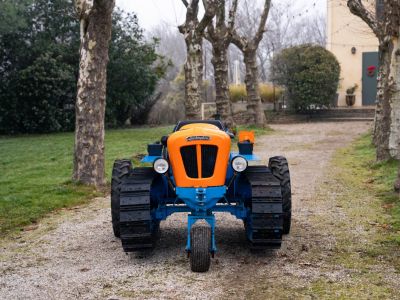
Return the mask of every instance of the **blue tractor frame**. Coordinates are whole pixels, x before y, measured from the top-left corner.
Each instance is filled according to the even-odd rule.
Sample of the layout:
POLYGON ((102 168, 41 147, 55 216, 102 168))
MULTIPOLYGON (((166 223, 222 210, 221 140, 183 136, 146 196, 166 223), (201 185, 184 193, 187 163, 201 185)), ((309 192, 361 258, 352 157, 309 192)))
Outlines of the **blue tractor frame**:
MULTIPOLYGON (((250 208, 245 205, 245 200, 251 197, 251 186, 245 183, 241 178, 241 174, 234 172, 231 166, 232 159, 238 156, 242 156, 248 161, 261 161, 257 155, 253 154, 248 155, 231 152, 229 160, 225 185, 221 186, 202 188, 191 187, 187 188, 176 187, 173 175, 172 170, 168 170, 168 175, 161 175, 161 179, 152 185, 151 192, 151 198, 157 203, 157 207, 151 210, 151 217, 158 222, 167 219, 171 214, 188 212, 186 252, 191 253, 191 230, 193 226, 197 221, 202 220, 206 221, 209 225, 211 229, 211 246, 209 250, 213 257, 217 250, 215 238, 215 231, 216 221, 214 212, 226 212, 244 221, 250 221, 250 208)), ((141 163, 152 163, 160 157, 147 155, 142 159, 141 163)), ((247 231, 246 233, 249 240, 252 239, 252 231, 247 231)))

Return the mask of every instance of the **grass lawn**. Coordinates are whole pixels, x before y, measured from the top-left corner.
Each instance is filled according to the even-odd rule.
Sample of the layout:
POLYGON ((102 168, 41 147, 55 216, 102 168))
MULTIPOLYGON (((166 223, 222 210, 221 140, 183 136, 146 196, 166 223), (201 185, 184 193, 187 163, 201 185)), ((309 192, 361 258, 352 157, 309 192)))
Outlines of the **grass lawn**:
MULTIPOLYGON (((0 137, 0 164, 1 168, 0 179, 0 234, 20 229, 24 226, 36 221, 41 217, 56 209, 81 204, 87 200, 102 194, 89 187, 76 184, 70 181, 73 165, 72 161, 74 137, 73 133, 63 133, 59 134, 34 135, 15 137, 0 137)), ((110 181, 111 170, 114 160, 118 158, 132 158, 134 162, 138 162, 137 154, 145 154, 148 143, 158 140, 163 136, 171 132, 172 126, 164 127, 111 130, 106 131, 106 169, 108 181, 110 181)), ((250 126, 240 126, 237 130, 254 130, 257 135, 267 134, 271 132, 270 128, 262 129, 250 126)))
POLYGON ((325 251, 323 261, 335 270, 347 270, 339 280, 322 276, 311 282, 310 286, 305 289, 306 293, 310 293, 317 299, 397 299, 398 293, 395 274, 400 272, 400 257, 399 253, 400 239, 400 202, 399 195, 394 192, 393 185, 397 172, 397 161, 391 160, 381 163, 375 163, 375 149, 371 142, 371 134, 366 134, 347 147, 338 151, 334 156, 331 179, 321 187, 320 198, 334 205, 328 208, 332 210, 332 217, 314 215, 315 222, 319 222, 321 228, 330 228, 329 234, 333 237, 330 251, 325 251))
POLYGON ((384 209, 391 214, 390 224, 386 224, 388 229, 388 240, 400 245, 400 196, 394 192, 393 187, 397 174, 398 161, 391 160, 380 163, 375 163, 375 149, 371 142, 372 138, 370 134, 366 134, 356 141, 352 146, 340 151, 336 157, 335 163, 340 166, 343 171, 342 175, 346 182, 350 186, 355 186, 367 191, 372 195, 381 200, 384 209))
MULTIPOLYGON (((61 134, 35 135, 16 137, 0 137, 0 164, 1 168, 0 179, 0 231, 1 235, 14 230, 18 230, 23 226, 35 221, 54 209, 80 204, 93 197, 100 194, 91 188, 70 182, 72 171, 72 160, 74 137, 73 133, 63 133, 61 134)), ((109 181, 113 162, 115 159, 128 157, 135 158, 136 154, 146 153, 147 144, 160 139, 161 136, 169 133, 173 127, 158 127, 156 128, 146 128, 115 130, 107 130, 106 135, 106 167, 107 177, 109 181)))

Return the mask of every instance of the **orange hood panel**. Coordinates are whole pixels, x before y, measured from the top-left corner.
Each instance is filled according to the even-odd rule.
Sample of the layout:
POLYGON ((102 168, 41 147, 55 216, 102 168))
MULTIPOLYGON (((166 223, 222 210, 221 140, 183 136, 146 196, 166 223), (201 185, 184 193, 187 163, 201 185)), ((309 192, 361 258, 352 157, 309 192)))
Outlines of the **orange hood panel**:
POLYGON ((225 184, 226 175, 229 159, 231 143, 229 135, 215 126, 210 124, 195 123, 193 124, 185 125, 178 131, 171 134, 168 139, 167 146, 171 166, 176 185, 179 187, 198 187, 221 186, 225 184), (218 147, 215 163, 214 171, 211 177, 201 178, 202 170, 202 159, 208 159, 202 157, 201 145, 212 145, 218 147), (185 166, 182 159, 181 148, 187 146, 196 146, 196 156, 198 172, 198 178, 191 178, 186 173, 185 166))

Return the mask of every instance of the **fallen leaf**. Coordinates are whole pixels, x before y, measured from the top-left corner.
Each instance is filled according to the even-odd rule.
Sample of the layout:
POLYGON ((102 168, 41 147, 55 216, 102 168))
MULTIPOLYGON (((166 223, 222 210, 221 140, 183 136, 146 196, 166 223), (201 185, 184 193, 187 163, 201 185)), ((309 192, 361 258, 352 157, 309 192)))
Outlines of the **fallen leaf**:
POLYGON ((90 270, 89 268, 82 268, 78 270, 81 272, 86 272, 90 270))
POLYGON ((365 181, 364 182, 364 183, 369 184, 373 183, 375 180, 374 178, 370 178, 365 181))
POLYGON ((22 230, 25 231, 30 231, 35 230, 40 226, 36 225, 30 225, 26 227, 22 230))
POLYGON ((383 208, 388 209, 392 209, 394 206, 394 204, 390 203, 391 204, 386 204, 382 205, 383 208))

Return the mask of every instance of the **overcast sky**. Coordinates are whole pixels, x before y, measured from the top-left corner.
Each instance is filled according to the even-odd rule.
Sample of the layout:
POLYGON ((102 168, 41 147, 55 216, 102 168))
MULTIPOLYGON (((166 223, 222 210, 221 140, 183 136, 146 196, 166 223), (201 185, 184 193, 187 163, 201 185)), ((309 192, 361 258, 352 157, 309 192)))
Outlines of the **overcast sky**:
MULTIPOLYGON (((137 14, 141 26, 146 29, 150 29, 161 22, 167 24, 167 26, 171 26, 175 27, 180 24, 183 23, 185 14, 185 8, 181 0, 116 0, 116 5, 127 11, 132 11, 137 14)), ((292 0, 298 11, 303 12, 307 11, 307 13, 326 13, 326 0, 292 0)), ((261 1, 259 0, 246 0, 249 1, 261 1)), ((278 1, 283 1, 281 0, 274 0, 271 2, 278 1)))

